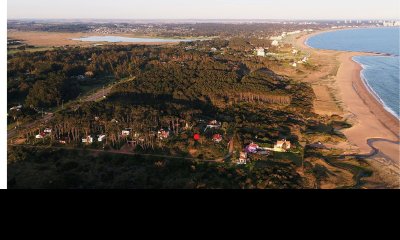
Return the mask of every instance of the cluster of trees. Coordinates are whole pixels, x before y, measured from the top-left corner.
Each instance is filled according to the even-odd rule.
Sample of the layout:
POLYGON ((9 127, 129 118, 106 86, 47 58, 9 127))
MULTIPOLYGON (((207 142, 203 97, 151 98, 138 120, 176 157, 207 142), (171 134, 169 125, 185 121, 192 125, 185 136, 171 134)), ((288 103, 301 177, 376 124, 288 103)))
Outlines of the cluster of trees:
POLYGON ((32 104, 37 107, 42 106, 56 106, 62 98, 65 101, 76 97, 75 93, 81 92, 77 88, 84 85, 95 85, 100 79, 111 75, 118 79, 136 75, 140 70, 140 66, 144 60, 141 56, 146 50, 142 48, 138 52, 134 47, 108 48, 103 49, 99 48, 62 48, 50 51, 40 52, 21 52, 14 54, 8 55, 8 84, 7 88, 8 102, 24 102, 26 99, 26 104, 32 104), (82 80, 77 76, 87 76, 82 80), (73 95, 69 95, 69 93, 74 93, 73 95))
POLYGON ((265 94, 259 94, 244 92, 246 93, 239 93, 234 96, 234 101, 239 101, 263 103, 279 104, 283 104, 287 105, 291 103, 291 98, 292 97, 283 95, 265 94))
POLYGON ((70 78, 65 77, 67 76, 61 75, 49 74, 47 80, 39 80, 34 83, 27 96, 25 102, 27 106, 40 107, 38 108, 45 107, 60 106, 61 103, 77 97, 80 91, 79 86, 76 79, 70 78))

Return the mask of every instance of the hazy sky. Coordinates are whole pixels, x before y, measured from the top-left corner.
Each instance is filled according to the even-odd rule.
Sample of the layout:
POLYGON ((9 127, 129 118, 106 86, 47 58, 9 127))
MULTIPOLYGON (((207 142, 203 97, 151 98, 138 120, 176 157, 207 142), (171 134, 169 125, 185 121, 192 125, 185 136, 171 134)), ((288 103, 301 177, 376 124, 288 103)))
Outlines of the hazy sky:
POLYGON ((78 0, 8 0, 8 19, 21 18, 93 18, 116 19, 338 19, 393 18, 397 19, 400 18, 400 0, 331 0, 327 1, 319 0, 78 0))

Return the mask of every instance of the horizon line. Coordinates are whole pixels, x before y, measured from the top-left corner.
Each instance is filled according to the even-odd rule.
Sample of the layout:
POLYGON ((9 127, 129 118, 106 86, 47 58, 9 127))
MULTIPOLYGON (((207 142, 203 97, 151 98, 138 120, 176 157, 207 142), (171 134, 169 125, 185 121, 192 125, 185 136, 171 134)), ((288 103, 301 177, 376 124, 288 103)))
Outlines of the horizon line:
POLYGON ((316 19, 310 18, 294 18, 290 19, 284 18, 270 18, 272 19, 266 18, 88 18, 84 17, 80 18, 48 18, 26 17, 21 17, 19 18, 7 18, 7 21, 12 20, 121 20, 154 21, 346 21, 344 20, 350 21, 354 21, 377 20, 385 20, 396 21, 400 20, 400 18, 314 18, 316 19))

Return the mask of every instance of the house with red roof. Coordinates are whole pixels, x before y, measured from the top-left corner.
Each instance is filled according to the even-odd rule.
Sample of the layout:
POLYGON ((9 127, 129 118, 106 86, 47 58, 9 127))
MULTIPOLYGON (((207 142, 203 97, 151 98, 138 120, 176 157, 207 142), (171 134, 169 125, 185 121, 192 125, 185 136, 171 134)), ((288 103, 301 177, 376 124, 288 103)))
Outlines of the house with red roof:
POLYGON ((214 134, 212 139, 213 139, 214 142, 218 143, 222 141, 223 139, 221 134, 214 134))

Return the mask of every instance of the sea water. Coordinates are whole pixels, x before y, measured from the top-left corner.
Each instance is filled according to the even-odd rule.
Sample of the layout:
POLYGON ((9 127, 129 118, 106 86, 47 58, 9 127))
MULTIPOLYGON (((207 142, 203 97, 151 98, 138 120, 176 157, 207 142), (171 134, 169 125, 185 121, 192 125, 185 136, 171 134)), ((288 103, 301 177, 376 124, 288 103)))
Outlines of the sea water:
POLYGON ((322 33, 312 37, 307 40, 306 44, 313 48, 334 50, 347 51, 368 52, 383 53, 389 56, 357 56, 352 59, 358 63, 364 68, 361 72, 361 76, 369 88, 388 111, 400 119, 400 79, 399 75, 400 69, 400 28, 396 27, 388 28, 370 28, 342 30, 322 33))

